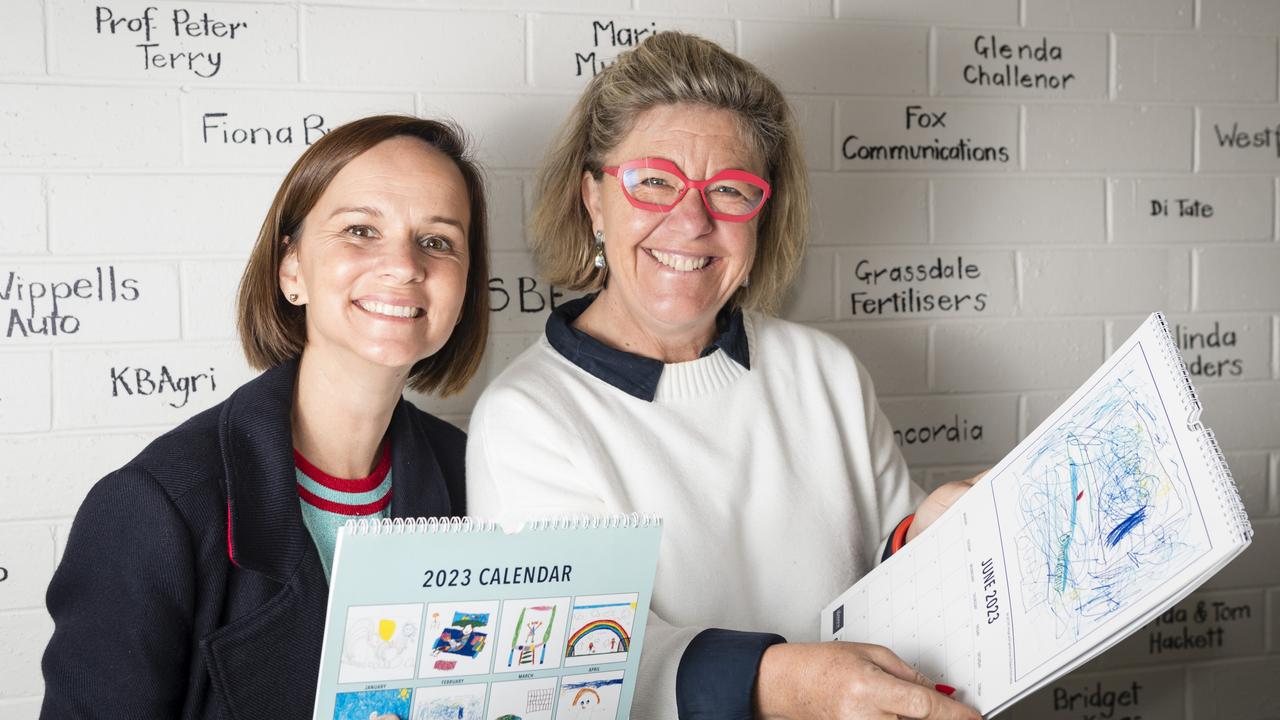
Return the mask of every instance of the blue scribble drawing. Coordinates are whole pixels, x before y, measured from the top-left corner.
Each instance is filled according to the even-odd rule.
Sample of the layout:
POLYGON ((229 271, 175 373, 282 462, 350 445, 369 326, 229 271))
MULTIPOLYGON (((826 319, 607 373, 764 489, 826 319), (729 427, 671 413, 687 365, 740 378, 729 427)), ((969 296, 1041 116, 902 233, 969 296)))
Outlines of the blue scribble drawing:
MULTIPOLYGON (((1140 348, 1134 349, 1065 416, 1026 452, 1004 477, 1016 479, 1016 544, 1020 581, 1013 589, 1020 597, 1025 626, 1054 646, 1074 641, 1141 595, 1153 589, 1205 546, 1200 513, 1164 408, 1140 348)), ((1008 485, 1000 493, 1015 492, 1008 485)))

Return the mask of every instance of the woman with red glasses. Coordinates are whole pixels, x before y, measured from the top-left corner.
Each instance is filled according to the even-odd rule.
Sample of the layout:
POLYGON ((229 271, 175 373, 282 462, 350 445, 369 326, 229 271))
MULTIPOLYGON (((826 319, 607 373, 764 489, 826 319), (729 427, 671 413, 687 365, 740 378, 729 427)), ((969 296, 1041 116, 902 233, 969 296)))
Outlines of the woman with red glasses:
POLYGON ((778 88, 756 68, 707 41, 673 31, 656 34, 592 79, 540 174, 532 246, 547 281, 591 294, 556 308, 543 336, 486 389, 472 416, 467 462, 470 512, 512 524, 535 517, 586 512, 655 512, 664 517, 664 536, 631 717, 647 718, 854 717, 972 718, 975 711, 947 697, 888 649, 856 643, 815 643, 821 608, 891 551, 929 525, 968 485, 954 482, 926 498, 911 482, 865 371, 842 343, 827 334, 773 317, 800 266, 809 219, 806 173, 790 111, 778 88))

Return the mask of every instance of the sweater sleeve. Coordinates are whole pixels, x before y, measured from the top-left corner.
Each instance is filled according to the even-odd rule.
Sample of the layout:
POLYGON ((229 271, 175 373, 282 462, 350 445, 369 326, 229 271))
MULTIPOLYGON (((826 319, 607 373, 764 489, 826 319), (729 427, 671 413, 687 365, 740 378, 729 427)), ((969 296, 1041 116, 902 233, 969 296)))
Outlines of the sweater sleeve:
MULTIPOLYGON (((555 389, 521 387, 500 380, 485 391, 470 419, 467 452, 467 477, 469 512, 476 517, 497 520, 510 529, 529 519, 548 516, 611 512, 608 504, 585 482, 588 472, 580 453, 581 440, 572 417, 551 409, 555 389)), ((722 718, 751 718, 756 671, 765 648, 784 639, 776 635, 672 625, 663 618, 661 608, 654 607, 648 615, 637 683, 630 717, 639 720, 722 718)))
POLYGON ((46 600, 55 628, 42 660, 45 688, 41 718, 94 718, 98 717, 171 718, 182 714, 190 658, 195 579, 189 530, 164 490, 146 473, 126 469, 110 475, 95 485, 79 509, 61 561, 49 587, 46 600))
POLYGON ((899 529, 905 518, 913 513, 925 496, 923 490, 911 480, 907 465, 894 439, 892 426, 879 404, 872 379, 863 365, 857 361, 857 369, 865 418, 866 440, 870 453, 880 511, 879 552, 876 556, 877 561, 888 558, 896 548, 891 547, 895 530, 899 529))

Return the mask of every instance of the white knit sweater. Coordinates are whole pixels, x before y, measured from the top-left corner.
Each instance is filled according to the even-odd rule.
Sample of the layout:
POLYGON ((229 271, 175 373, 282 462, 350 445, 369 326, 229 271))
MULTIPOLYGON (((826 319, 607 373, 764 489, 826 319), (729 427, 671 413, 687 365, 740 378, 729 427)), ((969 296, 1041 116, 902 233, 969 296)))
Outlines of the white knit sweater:
POLYGON ((659 513, 664 519, 663 538, 632 718, 675 718, 675 672, 689 640, 707 627, 778 633, 793 641, 816 641, 820 610, 875 564, 883 538, 918 504, 922 494, 911 482, 865 370, 841 342, 815 329, 749 312, 744 318, 750 349, 750 371, 719 350, 701 360, 665 365, 653 403, 633 397, 577 367, 541 338, 485 390, 472 415, 467 453, 468 513, 513 524, 528 518, 573 513, 659 513))

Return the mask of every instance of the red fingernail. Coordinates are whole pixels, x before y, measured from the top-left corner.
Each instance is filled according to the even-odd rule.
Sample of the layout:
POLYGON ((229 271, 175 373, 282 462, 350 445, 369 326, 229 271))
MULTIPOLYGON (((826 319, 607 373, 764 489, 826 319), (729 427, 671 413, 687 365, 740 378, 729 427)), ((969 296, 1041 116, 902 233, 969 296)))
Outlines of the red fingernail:
POLYGON ((956 688, 943 684, 936 684, 935 689, 939 692, 948 696, 952 696, 956 692, 956 688))

